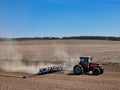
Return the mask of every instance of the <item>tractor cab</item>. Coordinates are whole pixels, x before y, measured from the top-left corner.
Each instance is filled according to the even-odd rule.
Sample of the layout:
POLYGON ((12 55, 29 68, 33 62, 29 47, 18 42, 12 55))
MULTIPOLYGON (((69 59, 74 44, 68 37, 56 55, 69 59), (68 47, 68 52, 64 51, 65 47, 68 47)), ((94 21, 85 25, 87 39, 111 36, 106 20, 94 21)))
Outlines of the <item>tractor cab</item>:
POLYGON ((80 64, 83 68, 85 72, 91 71, 93 68, 98 67, 101 69, 102 68, 103 68, 101 64, 97 63, 93 63, 92 61, 92 57, 88 56, 83 56, 85 57, 80 57, 80 61, 79 66, 80 64))
POLYGON ((80 63, 86 64, 90 64, 88 63, 92 62, 92 58, 89 56, 85 57, 80 57, 80 63))
POLYGON ((79 64, 83 67, 85 72, 87 72, 92 68, 90 66, 92 61, 92 57, 88 56, 82 56, 84 57, 80 57, 80 63, 79 64))

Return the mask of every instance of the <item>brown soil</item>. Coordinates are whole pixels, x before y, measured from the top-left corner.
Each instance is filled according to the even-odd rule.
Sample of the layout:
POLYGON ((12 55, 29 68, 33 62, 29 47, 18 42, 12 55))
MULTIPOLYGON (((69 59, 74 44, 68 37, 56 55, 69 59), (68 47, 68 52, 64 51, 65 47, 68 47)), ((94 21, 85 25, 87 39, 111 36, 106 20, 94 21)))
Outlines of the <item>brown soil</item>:
POLYGON ((4 42, 0 41, 0 90, 120 90, 120 66, 104 66, 105 70, 104 74, 96 76, 90 75, 92 74, 86 75, 79 75, 77 76, 72 74, 71 71, 60 72, 49 74, 24 79, 21 77, 28 74, 26 73, 19 72, 23 69, 28 66, 32 70, 32 67, 28 65, 36 65, 35 69, 37 69, 36 63, 44 63, 46 66, 46 63, 55 64, 62 64, 60 63, 64 61, 64 59, 69 57, 74 59, 75 61, 79 61, 79 57, 83 55, 87 56, 85 55, 91 56, 94 58, 93 62, 97 62, 101 63, 106 62, 120 62, 120 41, 114 41, 94 40, 32 40, 28 41, 22 41, 14 42, 16 41, 4 42), (16 69, 16 72, 10 72, 9 69, 16 69), (4 71, 4 70, 8 70, 9 72, 4 71))
POLYGON ((1 71, 0 74, 0 90, 119 90, 120 88, 120 66, 104 66, 105 70, 104 74, 96 76, 90 75, 92 74, 86 75, 73 75, 70 70, 68 73, 60 72, 50 74, 42 75, 30 78, 23 79, 22 76, 27 74, 25 73, 10 73, 1 71))
POLYGON ((44 61, 48 62, 58 61, 58 63, 64 59, 69 57, 74 59, 75 60, 79 60, 79 57, 82 56, 87 56, 85 55, 92 56, 95 63, 96 62, 120 62, 120 41, 116 41, 100 40, 31 40, 27 41, 18 41, 0 42, 0 61, 3 60, 9 60, 13 59, 16 60, 20 59, 28 61, 44 61), (5 52, 2 52, 3 51, 5 52))

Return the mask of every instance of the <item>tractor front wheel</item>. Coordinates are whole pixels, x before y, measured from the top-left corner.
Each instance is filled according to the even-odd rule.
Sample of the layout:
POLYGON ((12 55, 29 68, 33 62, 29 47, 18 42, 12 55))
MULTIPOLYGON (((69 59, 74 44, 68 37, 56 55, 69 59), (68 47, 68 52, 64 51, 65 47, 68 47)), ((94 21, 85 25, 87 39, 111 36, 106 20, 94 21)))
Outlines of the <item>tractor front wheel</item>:
POLYGON ((100 69, 97 67, 95 67, 95 69, 94 67, 92 71, 93 75, 99 75, 100 73, 100 69))
POLYGON ((74 74, 79 75, 83 73, 83 67, 80 65, 75 65, 73 69, 74 73, 74 74))

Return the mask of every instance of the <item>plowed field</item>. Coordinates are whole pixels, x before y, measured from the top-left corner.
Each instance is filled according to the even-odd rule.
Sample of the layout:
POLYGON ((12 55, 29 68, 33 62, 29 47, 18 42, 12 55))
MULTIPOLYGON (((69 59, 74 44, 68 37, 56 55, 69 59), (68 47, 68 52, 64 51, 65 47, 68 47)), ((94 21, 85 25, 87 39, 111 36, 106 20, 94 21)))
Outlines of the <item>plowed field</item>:
POLYGON ((22 76, 28 74, 26 73, 12 73, 0 72, 0 90, 119 90, 120 88, 120 66, 104 66, 105 68, 105 73, 101 75, 96 76, 90 75, 79 75, 77 76, 72 74, 71 71, 67 72, 68 73, 60 72, 49 74, 43 75, 30 78, 23 79, 22 76))

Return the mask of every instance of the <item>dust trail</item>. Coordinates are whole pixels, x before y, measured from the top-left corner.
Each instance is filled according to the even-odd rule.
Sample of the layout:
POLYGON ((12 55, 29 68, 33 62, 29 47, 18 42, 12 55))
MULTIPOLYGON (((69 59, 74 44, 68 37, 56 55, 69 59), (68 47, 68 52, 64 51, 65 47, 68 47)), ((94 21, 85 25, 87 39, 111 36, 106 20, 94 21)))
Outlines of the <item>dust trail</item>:
POLYGON ((26 65, 21 61, 11 61, 2 63, 3 65, 0 66, 0 68, 2 68, 4 70, 8 72, 21 72, 34 73, 38 72, 40 68, 41 68, 49 66, 53 66, 55 64, 52 64, 48 63, 49 64, 40 63, 36 65, 26 65))
POLYGON ((21 53, 20 53, 18 49, 19 49, 19 46, 17 45, 17 41, 8 40, 10 41, 5 41, 1 43, 3 44, 0 44, 0 69, 4 70, 8 72, 21 72, 34 73, 39 71, 39 68, 41 68, 49 66, 53 66, 55 64, 47 63, 38 63, 37 65, 31 64, 33 65, 26 65, 23 61, 24 58, 23 58, 21 53))
POLYGON ((12 41, 4 41, 2 42, 1 40, 0 49, 0 60, 9 60, 7 59, 12 60, 22 60, 23 59, 21 54, 18 52, 18 48, 19 48, 16 44, 15 46, 16 42, 11 40, 12 41))
POLYGON ((54 51, 55 56, 59 59, 63 60, 63 64, 61 65, 63 65, 63 69, 66 70, 72 70, 74 66, 74 65, 78 64, 79 60, 76 58, 72 56, 71 56, 67 53, 67 49, 65 45, 64 44, 60 44, 55 47, 53 48, 55 48, 54 51))
MULTIPOLYGON (((53 53, 49 53, 52 54, 53 54, 56 59, 55 60, 57 61, 54 61, 58 63, 54 64, 48 60, 49 61, 45 62, 44 61, 40 63, 39 62, 36 64, 29 64, 28 62, 26 66, 26 63, 22 60, 24 60, 23 54, 19 51, 20 47, 19 49, 19 43, 18 45, 17 41, 9 40, 10 41, 5 41, 1 43, 0 44, 0 69, 2 69, 8 72, 21 72, 34 73, 38 72, 40 68, 57 65, 60 64, 58 65, 63 65, 63 68, 66 70, 72 70, 73 66, 77 63, 77 60, 73 58, 71 57, 73 56, 69 56, 68 52, 67 54, 67 49, 65 45, 63 44, 61 44, 53 43, 54 47, 53 48, 53 53), (62 61, 64 63, 62 63, 58 61, 62 61), (66 59, 66 58, 70 58, 71 59, 66 59)), ((38 54, 33 58, 31 58, 36 60, 37 57, 38 59, 39 54, 38 54)), ((28 61, 29 63, 29 60, 28 61)))
POLYGON ((69 57, 68 53, 67 53, 65 45, 61 44, 63 45, 56 45, 54 48, 54 56, 55 56, 57 60, 64 60, 64 59, 69 57))
POLYGON ((79 63, 79 61, 72 58, 69 58, 65 59, 63 64, 63 68, 65 71, 64 72, 65 74, 69 74, 71 70, 72 71, 73 71, 73 67, 77 64, 79 63))

